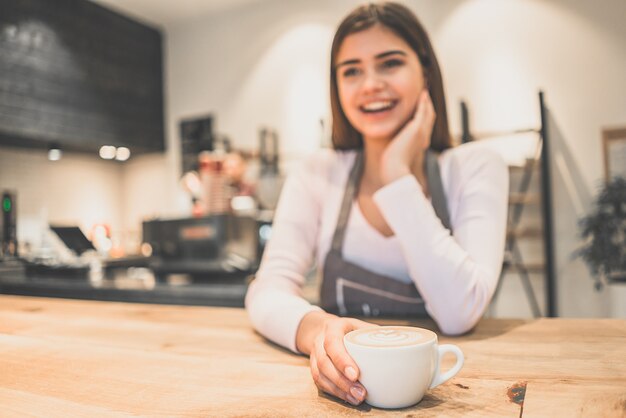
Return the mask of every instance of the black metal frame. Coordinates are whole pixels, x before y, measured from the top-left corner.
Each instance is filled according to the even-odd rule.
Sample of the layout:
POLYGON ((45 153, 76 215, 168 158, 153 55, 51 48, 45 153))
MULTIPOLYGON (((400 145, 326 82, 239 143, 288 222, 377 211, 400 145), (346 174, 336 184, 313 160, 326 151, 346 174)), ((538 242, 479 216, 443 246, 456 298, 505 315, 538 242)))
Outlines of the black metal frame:
POLYGON ((541 160, 542 174, 541 179, 542 201, 542 208, 544 223, 544 254, 546 262, 546 287, 547 309, 547 316, 552 317, 558 316, 557 309, 557 302, 556 293, 557 291, 554 243, 552 189, 550 163, 550 144, 548 140, 548 128, 547 109, 545 105, 544 95, 543 91, 539 91, 539 96, 541 119, 541 126, 540 133, 543 145, 542 148, 541 160))
MULTIPOLYGON (((538 158, 541 168, 541 204, 543 227, 543 241, 545 268, 544 266, 546 295, 546 317, 558 317, 557 306, 557 291, 554 236, 554 231, 553 227, 554 221, 550 164, 550 145, 548 135, 548 121, 543 90, 538 93, 541 124, 539 129, 534 128, 514 130, 479 136, 475 136, 470 132, 469 123, 469 111, 466 103, 461 100, 461 120, 462 132, 461 139, 463 143, 478 139, 497 136, 521 134, 531 132, 538 133, 541 147, 539 156, 535 155, 535 159, 526 162, 522 179, 518 192, 524 195, 528 189, 536 161, 538 158)), ((531 285, 527 269, 520 262, 517 270, 528 298, 529 303, 535 317, 541 316, 539 307, 531 285)), ((522 257, 514 237, 507 240, 507 250, 515 260, 520 261, 522 257)), ((511 220, 512 225, 516 226, 521 218, 524 202, 522 201, 514 204, 511 220)), ((505 261, 494 297, 498 295, 501 285, 502 279, 507 267, 507 262, 505 261)))

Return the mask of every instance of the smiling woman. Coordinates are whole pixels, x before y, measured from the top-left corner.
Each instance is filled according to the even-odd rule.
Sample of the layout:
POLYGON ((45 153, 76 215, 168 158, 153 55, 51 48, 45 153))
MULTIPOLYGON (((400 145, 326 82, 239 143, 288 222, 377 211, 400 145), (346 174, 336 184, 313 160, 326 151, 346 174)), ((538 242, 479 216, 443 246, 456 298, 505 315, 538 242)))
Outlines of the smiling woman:
POLYGON ((411 49, 409 45, 391 31, 379 24, 366 31, 358 32, 346 38, 337 54, 339 63, 335 67, 341 109, 352 127, 363 136, 368 137, 366 141, 378 140, 385 141, 396 133, 414 115, 418 98, 424 88, 425 82, 421 65, 417 56, 411 49))
POLYGON ((481 317, 494 292, 502 264, 507 210, 508 170, 498 156, 472 144, 451 148, 441 74, 429 38, 412 12, 404 6, 390 2, 359 7, 343 20, 334 37, 331 55, 331 96, 334 150, 320 151, 289 177, 283 189, 274 221, 273 231, 255 281, 251 285, 245 302, 254 327, 268 338, 292 350, 310 355, 311 375, 320 389, 356 405, 367 399, 367 390, 359 381, 359 369, 343 346, 343 336, 352 330, 374 325, 349 316, 432 317, 444 333, 459 334, 471 330, 481 317), (302 299, 304 277, 315 257, 322 274, 319 308, 302 299))
POLYGON ((360 68, 354 68, 350 70, 342 69, 344 65, 362 64, 357 57, 350 58, 343 55, 348 51, 367 53, 369 51, 354 51, 354 47, 360 37, 360 44, 369 49, 368 41, 373 41, 372 48, 379 50, 375 57, 378 61, 381 74, 392 74, 395 67, 412 66, 413 73, 408 75, 419 79, 409 88, 417 94, 427 85, 437 116, 433 130, 431 147, 439 152, 450 147, 450 140, 445 99, 441 73, 437 59, 427 34, 423 27, 408 9, 400 6, 396 9, 388 6, 386 13, 364 18, 360 13, 353 13, 347 17, 337 30, 331 50, 331 105, 333 117, 333 142, 336 149, 348 149, 357 148, 362 145, 362 133, 353 127, 346 117, 346 110, 340 102, 339 90, 341 78, 347 76, 351 77, 359 73, 360 68), (406 12, 410 13, 404 17, 401 14, 406 12), (362 39, 369 35, 370 39, 362 39))

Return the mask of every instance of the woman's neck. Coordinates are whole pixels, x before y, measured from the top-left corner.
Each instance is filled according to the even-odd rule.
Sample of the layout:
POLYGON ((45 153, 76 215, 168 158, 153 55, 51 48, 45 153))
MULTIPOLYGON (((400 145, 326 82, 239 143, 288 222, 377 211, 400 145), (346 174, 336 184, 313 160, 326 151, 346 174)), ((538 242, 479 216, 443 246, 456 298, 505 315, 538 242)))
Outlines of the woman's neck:
POLYGON ((387 143, 382 141, 364 141, 364 166, 362 178, 362 185, 364 189, 374 191, 379 189, 384 186, 381 174, 381 157, 386 147, 387 143))
MULTIPOLYGON (((385 185, 381 175, 381 158, 388 143, 389 142, 381 140, 371 141, 364 141, 364 168, 361 183, 362 191, 369 191, 373 192, 381 188, 385 185)), ((424 168, 424 153, 420 152, 416 157, 411 167, 411 172, 416 178, 427 194, 427 185, 426 176, 424 168)))

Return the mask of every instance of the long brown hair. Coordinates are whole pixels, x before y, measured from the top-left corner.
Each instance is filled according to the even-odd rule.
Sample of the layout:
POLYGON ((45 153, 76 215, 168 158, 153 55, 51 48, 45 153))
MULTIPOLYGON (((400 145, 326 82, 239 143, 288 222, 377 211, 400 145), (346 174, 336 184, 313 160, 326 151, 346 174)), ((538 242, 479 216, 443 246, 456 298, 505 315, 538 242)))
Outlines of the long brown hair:
POLYGON ((354 10, 340 23, 333 40, 331 52, 330 84, 331 106, 333 122, 332 127, 332 140, 334 148, 343 150, 363 148, 363 142, 362 135, 350 124, 341 107, 338 94, 336 64, 337 56, 342 43, 348 35, 365 30, 377 24, 381 25, 391 30, 411 47, 416 54, 423 68, 425 78, 436 114, 436 118, 431 138, 430 148, 438 152, 451 147, 451 143, 442 78, 438 63, 428 35, 415 15, 411 10, 401 4, 390 2, 364 5, 354 10))

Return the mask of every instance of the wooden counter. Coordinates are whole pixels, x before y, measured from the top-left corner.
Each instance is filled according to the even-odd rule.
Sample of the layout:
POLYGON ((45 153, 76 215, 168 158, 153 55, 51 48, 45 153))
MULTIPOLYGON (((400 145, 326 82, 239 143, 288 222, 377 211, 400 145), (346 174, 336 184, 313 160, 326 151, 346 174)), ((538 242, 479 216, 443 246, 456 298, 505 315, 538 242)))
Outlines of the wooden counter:
MULTIPOLYGON (((472 334, 459 338, 440 338, 440 342, 451 342, 461 347, 466 357, 465 366, 456 377, 428 393, 421 403, 411 408, 389 411, 363 406, 357 408, 318 393, 310 376, 307 358, 293 354, 266 341, 252 330, 244 309, 130 304, 5 296, 0 296, 0 417, 149 416, 173 417, 234 416, 293 417, 348 416, 424 416, 597 417, 626 416, 626 321, 605 319, 483 320, 472 334)), ((415 325, 432 327, 432 323, 415 321, 415 325)))

